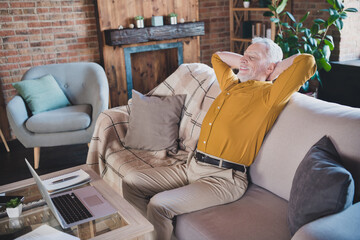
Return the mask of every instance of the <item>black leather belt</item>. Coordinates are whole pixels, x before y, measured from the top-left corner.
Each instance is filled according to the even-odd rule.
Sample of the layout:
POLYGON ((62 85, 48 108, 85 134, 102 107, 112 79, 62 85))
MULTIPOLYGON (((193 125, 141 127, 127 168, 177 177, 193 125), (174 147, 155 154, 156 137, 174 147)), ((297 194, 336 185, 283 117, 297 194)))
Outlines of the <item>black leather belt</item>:
POLYGON ((222 166, 219 166, 220 160, 213 158, 207 155, 196 151, 195 155, 195 159, 202 162, 217 166, 229 169, 229 168, 246 173, 248 168, 243 165, 240 165, 238 164, 225 161, 222 161, 222 166))

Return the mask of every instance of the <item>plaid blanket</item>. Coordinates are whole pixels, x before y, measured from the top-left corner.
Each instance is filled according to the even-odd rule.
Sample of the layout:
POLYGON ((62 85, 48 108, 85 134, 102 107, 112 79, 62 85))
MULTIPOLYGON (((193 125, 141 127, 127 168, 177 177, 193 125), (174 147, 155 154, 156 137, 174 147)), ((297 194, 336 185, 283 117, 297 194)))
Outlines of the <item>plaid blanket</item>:
POLYGON ((92 139, 89 148, 87 159, 87 164, 93 168, 104 180, 120 193, 122 193, 121 186, 122 178, 131 171, 139 169, 167 166, 185 163, 189 152, 195 150, 199 136, 202 122, 211 104, 220 92, 220 89, 213 69, 204 64, 198 63, 182 64, 177 70, 158 86, 146 95, 167 96, 181 94, 187 94, 179 127, 180 151, 176 154, 172 154, 161 151, 155 152, 136 149, 125 148, 123 142, 126 134, 129 121, 131 100, 129 100, 128 105, 113 108, 105 111, 98 117, 92 139))

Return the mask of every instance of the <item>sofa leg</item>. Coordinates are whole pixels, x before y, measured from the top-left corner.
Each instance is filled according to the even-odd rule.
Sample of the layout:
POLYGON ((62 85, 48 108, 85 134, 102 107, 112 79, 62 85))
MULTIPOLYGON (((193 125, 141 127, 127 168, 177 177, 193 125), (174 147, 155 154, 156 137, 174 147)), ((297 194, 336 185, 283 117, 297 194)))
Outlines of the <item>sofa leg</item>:
POLYGON ((40 155, 40 147, 34 147, 34 168, 37 169, 38 169, 39 165, 40 155))

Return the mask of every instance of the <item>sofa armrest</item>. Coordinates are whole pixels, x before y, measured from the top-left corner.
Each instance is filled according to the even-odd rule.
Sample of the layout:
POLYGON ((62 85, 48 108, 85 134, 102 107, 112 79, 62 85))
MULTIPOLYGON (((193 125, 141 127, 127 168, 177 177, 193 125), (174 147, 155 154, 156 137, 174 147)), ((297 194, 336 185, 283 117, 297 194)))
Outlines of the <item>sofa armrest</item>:
POLYGON ((335 214, 318 219, 305 225, 298 230, 293 237, 292 240, 301 240, 305 239, 310 240, 336 240, 340 239, 345 240, 355 240, 360 239, 360 202, 351 206, 345 210, 336 214, 335 214))

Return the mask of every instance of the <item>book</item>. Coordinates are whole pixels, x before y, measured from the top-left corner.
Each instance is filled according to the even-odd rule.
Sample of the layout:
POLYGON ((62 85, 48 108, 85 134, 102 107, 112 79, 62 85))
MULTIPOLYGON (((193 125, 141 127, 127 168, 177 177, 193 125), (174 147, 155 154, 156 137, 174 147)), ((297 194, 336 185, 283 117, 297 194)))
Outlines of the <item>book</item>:
POLYGON ((74 236, 60 231, 48 225, 45 224, 28 233, 20 237, 16 238, 16 240, 46 240, 50 239, 55 240, 79 240, 80 238, 74 236))
POLYGON ((88 173, 81 169, 76 171, 58 176, 53 178, 47 179, 42 181, 43 184, 49 193, 52 194, 56 193, 72 188, 88 183, 91 179, 88 173))

